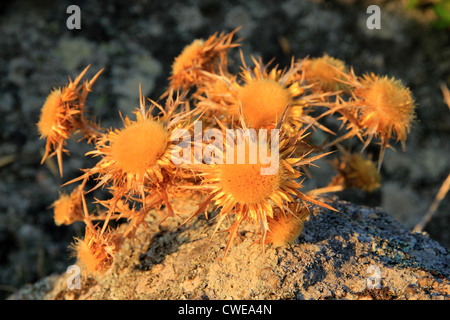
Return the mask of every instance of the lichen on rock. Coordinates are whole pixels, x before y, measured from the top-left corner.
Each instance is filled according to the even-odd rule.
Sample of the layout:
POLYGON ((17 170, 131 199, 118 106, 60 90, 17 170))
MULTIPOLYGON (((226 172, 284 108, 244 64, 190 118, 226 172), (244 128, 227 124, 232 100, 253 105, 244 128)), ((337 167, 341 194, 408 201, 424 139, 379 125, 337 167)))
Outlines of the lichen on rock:
MULTIPOLYGON (((150 232, 138 231, 138 245, 132 250, 124 250, 111 269, 104 276, 97 278, 83 278, 81 290, 68 290, 66 283, 67 275, 61 275, 53 289, 45 295, 45 299, 189 299, 351 299, 450 299, 450 257, 446 249, 423 233, 412 233, 379 208, 362 207, 345 201, 334 200, 333 205, 341 211, 337 213, 321 208, 316 210, 305 223, 303 232, 295 243, 276 248, 268 247, 263 254, 258 245, 252 245, 258 236, 256 226, 249 224, 243 228, 235 246, 223 258, 225 233, 218 233, 211 239, 211 228, 206 227, 213 221, 199 219, 177 228, 183 221, 175 217, 170 219, 163 225, 150 232)), ((149 219, 157 219, 156 211, 149 219)))

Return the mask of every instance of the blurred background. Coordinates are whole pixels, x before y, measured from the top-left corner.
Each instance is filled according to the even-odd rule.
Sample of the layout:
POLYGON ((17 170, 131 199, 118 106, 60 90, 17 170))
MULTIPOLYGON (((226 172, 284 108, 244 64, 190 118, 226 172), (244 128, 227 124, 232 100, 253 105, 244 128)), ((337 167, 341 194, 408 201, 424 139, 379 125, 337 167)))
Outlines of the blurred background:
MULTIPOLYGON (((64 178, 58 177, 55 159, 40 165, 45 143, 39 139, 36 126, 43 103, 53 87, 65 86, 69 75, 73 80, 87 65, 91 65, 87 77, 92 77, 101 67, 105 69, 88 97, 87 106, 105 128, 121 126, 120 112, 128 115, 138 104, 140 82, 145 96, 156 100, 166 89, 172 61, 185 46, 197 38, 206 38, 216 32, 230 31, 242 25, 237 37, 243 39, 241 48, 246 56, 260 57, 267 63, 272 57, 279 66, 287 66, 292 58, 317 57, 326 54, 342 60, 354 68, 356 74, 371 72, 401 79, 412 91, 417 102, 417 119, 408 138, 404 153, 399 145, 386 153, 382 170, 382 187, 370 196, 357 191, 340 193, 339 197, 365 205, 380 206, 410 230, 421 220, 450 171, 450 110, 443 101, 441 84, 450 85, 450 34, 449 1, 358 1, 354 0, 324 1, 286 0, 282 1, 262 0, 233 1, 229 0, 141 1, 27 1, 2 1, 0 8, 0 298, 4 299, 21 287, 51 274, 64 272, 73 261, 67 248, 75 237, 83 237, 83 224, 56 227, 50 206, 61 190, 70 191, 70 186, 60 188, 61 184, 80 175, 80 168, 87 168, 96 162, 83 156, 91 147, 83 143, 69 142, 70 157, 64 156, 64 178), (81 29, 69 30, 66 25, 68 5, 78 5, 81 11, 81 29), (381 7, 381 29, 368 29, 365 24, 370 14, 365 12, 371 3, 381 7)), ((446 248, 450 248, 450 201, 447 195, 424 230, 446 248)), ((334 172, 328 161, 322 161, 307 182, 306 188, 325 186, 334 172)), ((233 50, 229 59, 238 66, 240 60, 238 50, 233 50)))

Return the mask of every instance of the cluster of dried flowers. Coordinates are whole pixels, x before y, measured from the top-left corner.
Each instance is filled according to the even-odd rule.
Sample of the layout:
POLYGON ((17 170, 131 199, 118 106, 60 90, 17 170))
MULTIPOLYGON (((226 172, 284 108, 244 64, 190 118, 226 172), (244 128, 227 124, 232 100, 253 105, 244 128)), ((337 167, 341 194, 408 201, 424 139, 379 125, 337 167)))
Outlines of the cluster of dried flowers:
MULTIPOLYGON (((134 238, 138 227, 146 224, 145 217, 151 210, 165 208, 161 221, 176 214, 172 204, 174 199, 189 197, 194 193, 201 195, 197 210, 186 215, 186 222, 202 213, 214 212, 217 223, 216 232, 224 221, 230 221, 229 238, 225 251, 228 252, 241 223, 246 220, 260 225, 260 244, 281 245, 296 240, 313 205, 335 210, 318 198, 319 194, 350 188, 360 188, 370 193, 380 185, 379 170, 385 151, 392 137, 404 144, 414 117, 414 101, 409 90, 398 80, 373 74, 358 76, 344 62, 326 55, 319 58, 292 59, 291 65, 283 70, 252 57, 253 66, 247 66, 241 51, 241 72, 237 74, 230 72, 228 56, 230 50, 239 46, 239 41, 233 41, 237 29, 230 33, 214 34, 206 40, 196 40, 186 47, 174 61, 167 91, 160 99, 164 104, 145 99, 141 93, 140 106, 134 111, 135 119, 123 118, 123 129, 106 130, 87 118, 85 111, 86 96, 102 71, 88 81, 80 83, 88 68, 66 86, 52 91, 44 104, 38 124, 39 133, 47 142, 43 159, 56 155, 62 176, 62 154, 67 151, 64 147, 72 134, 79 133, 95 147, 85 155, 99 158, 96 165, 83 171, 82 175, 66 184, 80 183, 70 194, 63 194, 53 203, 55 224, 70 224, 76 221, 84 221, 86 227, 84 239, 77 239, 73 247, 80 263, 91 273, 102 273, 110 267, 125 238, 134 238), (279 129, 279 149, 276 173, 264 176, 260 170, 268 165, 256 156, 256 161, 249 161, 249 151, 243 162, 230 164, 198 163, 175 165, 172 159, 179 128, 192 132, 193 123, 201 120, 203 131, 213 127, 224 131, 230 128, 279 129), (339 155, 334 162, 337 173, 328 186, 309 192, 303 191, 302 180, 312 162, 330 154, 334 150, 339 155), (97 200, 104 209, 95 213, 89 212, 84 196, 98 188, 107 189, 110 195, 108 200, 97 200), (377 166, 362 153, 374 138, 381 144, 377 166), (358 153, 347 152, 340 144, 353 138, 358 138, 363 149, 358 153), (343 124, 335 133, 320 122, 331 115, 343 124), (319 129, 328 138, 319 145, 311 145, 310 135, 319 129), (128 220, 127 228, 113 229, 110 222, 121 217, 128 220), (88 180, 95 183, 95 187, 85 191, 88 180)), ((245 136, 236 136, 235 139, 243 139, 248 151, 251 141, 245 136)))

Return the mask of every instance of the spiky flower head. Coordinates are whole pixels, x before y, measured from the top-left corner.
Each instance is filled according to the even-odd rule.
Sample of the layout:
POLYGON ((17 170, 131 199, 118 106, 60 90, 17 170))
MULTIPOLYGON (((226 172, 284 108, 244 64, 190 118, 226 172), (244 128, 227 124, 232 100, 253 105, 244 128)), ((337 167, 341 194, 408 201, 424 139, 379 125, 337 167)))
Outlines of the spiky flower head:
POLYGON ((119 251, 122 244, 120 236, 119 237, 110 230, 104 233, 100 232, 99 228, 87 225, 85 229, 84 239, 75 238, 75 242, 71 247, 72 250, 82 268, 86 270, 91 274, 100 275, 110 268, 114 260, 115 254, 119 251))
MULTIPOLYGON (((133 180, 142 180, 149 169, 156 165, 166 149, 168 142, 168 131, 162 123, 150 118, 144 119, 138 115, 136 121, 132 121, 126 118, 124 122, 124 128, 110 132, 108 137, 110 144, 111 159, 115 161, 114 165, 117 170, 127 175, 127 181, 130 185, 133 180)), ((154 173, 148 173, 154 177, 154 173)))
POLYGON ((325 115, 337 112, 341 115, 340 119, 343 125, 347 126, 348 133, 336 139, 331 143, 327 145, 327 147, 349 138, 356 136, 364 142, 363 151, 369 144, 373 138, 379 139, 381 146, 378 163, 378 170, 380 169, 386 148, 390 147, 389 142, 391 138, 395 137, 397 141, 401 142, 403 149, 412 124, 415 118, 415 102, 409 89, 402 84, 401 81, 385 76, 381 77, 373 74, 357 77, 350 72, 347 79, 352 88, 352 96, 348 102, 338 98, 338 101, 325 115))
MULTIPOLYGON (((208 196, 200 205, 198 210, 191 215, 188 220, 205 210, 210 203, 219 208, 217 229, 226 217, 234 215, 235 221, 230 229, 230 237, 225 252, 227 253, 242 221, 246 220, 257 223, 261 226, 262 236, 261 244, 265 243, 265 237, 268 230, 268 217, 273 218, 275 209, 285 214, 287 204, 297 201, 304 203, 308 202, 334 210, 328 205, 300 191, 303 186, 298 180, 302 174, 297 168, 302 167, 327 154, 322 154, 308 158, 304 155, 300 157, 292 157, 298 144, 283 131, 279 140, 278 153, 269 164, 261 158, 259 149, 262 145, 259 139, 252 140, 249 136, 237 130, 234 141, 226 139, 225 154, 226 159, 235 159, 231 163, 227 160, 223 163, 206 165, 200 169, 203 180, 201 186, 208 191, 208 196), (229 147, 230 143, 236 143, 236 148, 229 147), (229 155, 226 150, 232 150, 233 154, 229 155)), ((270 157, 274 151, 272 141, 267 140, 267 145, 264 147, 270 157)), ((303 139, 302 135, 298 134, 295 139, 303 139)))
POLYGON ((217 118, 229 125, 234 125, 238 123, 244 123, 246 127, 257 129, 274 129, 284 116, 283 127, 294 132, 298 131, 305 125, 311 125, 328 132, 329 130, 317 122, 315 118, 308 114, 311 106, 321 102, 324 98, 324 93, 307 94, 301 83, 299 74, 303 61, 292 61, 290 67, 286 70, 279 69, 277 66, 270 68, 270 63, 266 64, 252 57, 254 68, 248 67, 242 55, 242 72, 237 76, 228 73, 214 74, 204 74, 207 76, 197 92, 199 102, 197 106, 200 113, 217 118))
POLYGON ((95 134, 95 129, 89 127, 93 124, 85 119, 84 112, 85 101, 88 93, 103 69, 98 72, 92 79, 81 84, 78 84, 89 68, 89 66, 80 73, 73 83, 69 76, 69 83, 65 87, 52 90, 48 96, 41 110, 40 118, 37 124, 38 130, 42 139, 46 139, 45 153, 41 163, 45 161, 47 157, 57 155, 59 168, 61 176, 63 175, 62 156, 62 152, 68 152, 64 147, 70 136, 77 130, 81 130, 90 141, 95 134))
POLYGON ((197 39, 183 49, 181 53, 175 58, 172 67, 172 73, 169 79, 171 89, 182 89, 186 90, 200 83, 203 77, 202 72, 216 73, 221 69, 227 69, 227 53, 229 49, 239 45, 231 40, 238 29, 227 34, 224 33, 211 35, 207 40, 197 39))
POLYGON ((109 188, 112 195, 110 207, 110 216, 115 210, 116 203, 123 198, 138 197, 144 206, 147 195, 154 193, 160 195, 165 204, 170 207, 166 190, 172 183, 178 170, 171 160, 172 150, 176 144, 171 141, 171 133, 185 124, 184 118, 187 114, 179 116, 174 112, 183 104, 183 98, 179 96, 174 100, 173 91, 167 99, 165 108, 152 101, 152 106, 147 108, 144 98, 141 94, 140 108, 135 111, 136 120, 131 120, 127 117, 123 120, 124 128, 111 130, 97 140, 95 150, 88 152, 87 156, 102 157, 94 167, 84 170, 85 174, 69 182, 70 183, 81 180, 85 181, 91 177, 95 177, 98 182, 92 190, 105 186, 109 188), (160 110, 161 114, 155 117, 151 114, 156 107, 160 110))
POLYGON ((304 224, 310 213, 308 207, 299 202, 290 203, 286 212, 280 212, 278 209, 274 210, 274 217, 268 217, 268 230, 265 242, 266 244, 270 244, 276 247, 284 246, 284 245, 295 242, 303 230, 304 224))
MULTIPOLYGON (((381 179, 380 174, 374 162, 370 159, 365 157, 359 153, 351 153, 344 150, 339 160, 335 158, 334 166, 338 171, 338 175, 333 179, 341 181, 338 184, 342 184, 343 188, 357 188, 369 193, 379 188, 381 179)), ((333 183, 337 185, 337 182, 333 183)))
POLYGON ((366 135, 378 137, 384 142, 389 140, 392 136, 396 136, 397 141, 405 142, 410 129, 411 124, 414 118, 414 100, 409 89, 402 84, 401 81, 386 76, 380 77, 373 74, 368 75, 364 75, 361 81, 361 85, 354 90, 354 94, 356 103, 360 108, 360 123, 362 127, 366 128, 366 135))
POLYGON ((59 197, 52 205, 54 212, 54 220, 56 225, 69 225, 76 221, 81 221, 84 217, 82 205, 82 184, 76 188, 69 194, 61 193, 59 197))
POLYGON ((234 110, 237 119, 241 107, 243 120, 248 127, 256 129, 271 129, 275 128, 282 118, 284 112, 286 111, 285 119, 285 123, 289 123, 293 121, 301 119, 305 107, 307 102, 303 100, 301 96, 304 90, 295 79, 294 75, 300 68, 301 62, 292 62, 291 66, 288 71, 281 70, 276 67, 269 69, 268 65, 264 65, 261 60, 252 59, 255 66, 251 69, 247 65, 242 57, 243 68, 240 77, 243 83, 237 88, 237 101, 235 101, 234 110))
POLYGON ((348 71, 345 64, 342 60, 328 56, 326 53, 322 57, 305 59, 302 69, 304 80, 313 86, 313 90, 321 92, 338 91, 342 90, 346 91, 349 87, 345 83, 345 75, 348 71))

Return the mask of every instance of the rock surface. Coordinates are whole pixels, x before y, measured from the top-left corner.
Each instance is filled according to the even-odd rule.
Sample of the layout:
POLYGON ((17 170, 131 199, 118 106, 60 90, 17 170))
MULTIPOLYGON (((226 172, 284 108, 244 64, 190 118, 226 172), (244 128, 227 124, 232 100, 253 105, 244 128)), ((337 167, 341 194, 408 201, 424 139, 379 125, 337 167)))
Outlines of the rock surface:
POLYGON ((10 298, 72 299, 285 299, 450 299, 450 256, 446 249, 424 234, 410 232, 380 209, 358 206, 348 202, 336 200, 330 203, 341 212, 318 209, 311 215, 296 243, 277 248, 267 247, 263 254, 259 245, 253 245, 258 236, 254 225, 249 224, 241 229, 240 235, 227 256, 223 256, 227 233, 218 233, 213 239, 214 220, 199 219, 177 229, 183 219, 175 218, 158 226, 159 215, 155 213, 150 216, 149 223, 157 227, 150 231, 140 230, 138 240, 134 245, 128 243, 118 256, 115 264, 102 277, 82 276, 80 289, 67 289, 68 274, 49 278, 47 284, 38 283, 35 287, 26 288, 10 298))

